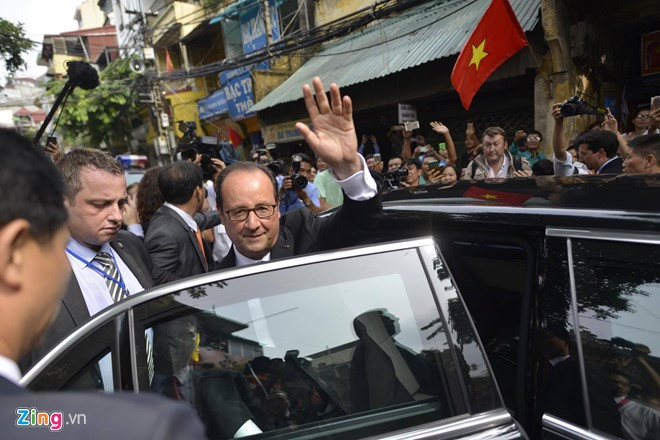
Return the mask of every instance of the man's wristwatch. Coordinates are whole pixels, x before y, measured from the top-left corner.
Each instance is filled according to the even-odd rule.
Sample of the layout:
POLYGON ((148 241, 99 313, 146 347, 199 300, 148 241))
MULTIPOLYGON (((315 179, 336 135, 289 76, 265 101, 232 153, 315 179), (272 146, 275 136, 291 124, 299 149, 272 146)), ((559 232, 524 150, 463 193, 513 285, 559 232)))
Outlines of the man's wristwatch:
POLYGON ((309 207, 312 203, 311 199, 306 200, 308 201, 303 201, 303 202, 305 206, 305 207, 309 207))

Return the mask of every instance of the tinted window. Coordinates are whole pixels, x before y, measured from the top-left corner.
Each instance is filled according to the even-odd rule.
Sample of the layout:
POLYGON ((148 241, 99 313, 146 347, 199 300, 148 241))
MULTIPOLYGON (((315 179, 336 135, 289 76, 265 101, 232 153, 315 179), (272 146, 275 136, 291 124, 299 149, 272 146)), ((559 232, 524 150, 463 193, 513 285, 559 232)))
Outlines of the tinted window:
MULTIPOLYGON (((471 341, 465 341, 468 354, 457 367, 453 348, 446 338, 446 318, 441 316, 417 250, 407 250, 307 265, 194 287, 136 308, 136 316, 154 335, 154 378, 150 388, 154 391, 192 404, 205 422, 211 437, 227 438, 246 433, 285 430, 317 435, 323 432, 345 438, 363 437, 455 415, 466 409, 459 376, 470 378, 472 368, 484 384, 480 392, 489 396, 493 389, 473 333, 471 341)), ((469 327, 467 315, 456 309, 454 316, 469 327)), ((442 266, 444 289, 453 287, 446 271, 442 266)))
POLYGON ((616 419, 626 438, 639 439, 660 438, 660 246, 655 245, 572 239, 572 243, 578 306, 578 318, 588 384, 592 424, 595 428, 610 431, 617 428, 607 421, 610 417, 616 419))

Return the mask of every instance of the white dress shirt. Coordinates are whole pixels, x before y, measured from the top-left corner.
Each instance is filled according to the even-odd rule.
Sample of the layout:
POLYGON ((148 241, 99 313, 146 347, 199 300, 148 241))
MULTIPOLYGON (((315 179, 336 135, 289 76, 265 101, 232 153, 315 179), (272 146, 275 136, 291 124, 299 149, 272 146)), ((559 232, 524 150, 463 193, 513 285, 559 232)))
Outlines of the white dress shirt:
MULTIPOLYGON (((68 257, 74 274, 77 280, 90 315, 92 316, 115 303, 110 295, 106 282, 106 278, 102 275, 93 269, 87 264, 67 252, 68 257)), ((100 251, 113 255, 119 271, 129 293, 134 294, 141 292, 144 288, 118 254, 116 254, 110 245, 107 243, 101 247, 100 251)), ((96 256, 97 252, 79 243, 75 239, 71 238, 68 244, 67 249, 73 252, 86 261, 102 270, 100 266, 96 263, 92 263, 93 258, 96 256)))
POLYGON ((578 175, 589 174, 587 167, 583 163, 579 162, 574 162, 571 154, 566 153, 566 159, 562 162, 553 155, 552 159, 553 163, 554 173, 557 176, 569 176, 575 174, 573 170, 578 169, 578 175))
MULTIPOLYGON (((363 201, 368 200, 377 195, 377 184, 369 172, 364 172, 368 169, 366 161, 362 155, 358 154, 362 165, 362 170, 343 180, 338 180, 334 173, 331 173, 331 176, 342 188, 347 197, 355 201, 363 201)), ((234 247, 236 259, 236 267, 254 263, 270 261, 270 253, 260 260, 253 260, 243 255, 234 247)))
POLYGON ((504 154, 503 158, 503 162, 501 168, 495 174, 495 170, 493 170, 486 160, 486 164, 488 172, 488 178, 508 178, 509 160, 507 154, 504 154))
POLYGON ((20 380, 22 376, 19 368, 15 361, 4 356, 0 355, 0 375, 6 379, 18 385, 20 380))
POLYGON ((175 211, 185 222, 195 233, 199 227, 193 218, 193 217, 181 209, 167 202, 166 201, 163 205, 175 211))

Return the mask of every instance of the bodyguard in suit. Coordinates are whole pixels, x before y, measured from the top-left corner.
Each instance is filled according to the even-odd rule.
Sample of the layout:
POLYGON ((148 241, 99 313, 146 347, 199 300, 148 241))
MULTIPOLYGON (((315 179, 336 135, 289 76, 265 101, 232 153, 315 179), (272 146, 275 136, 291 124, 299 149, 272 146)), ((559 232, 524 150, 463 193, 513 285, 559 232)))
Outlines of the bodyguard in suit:
POLYGON ((129 439, 175 439, 204 438, 203 427, 191 409, 184 405, 154 396, 120 395, 107 396, 94 393, 29 393, 18 385, 21 375, 17 362, 39 342, 57 314, 62 294, 69 280, 71 269, 65 250, 69 240, 65 224, 67 213, 63 204, 63 184, 53 164, 26 139, 8 130, 0 130, 0 198, 0 424, 3 438, 20 439, 50 439, 56 430, 64 433, 65 438, 129 439), (21 418, 21 414, 34 409, 40 413, 48 413, 46 426, 35 426, 29 417, 21 418), (68 424, 70 414, 84 414, 85 424, 68 424))
POLYGON ((591 170, 598 174, 621 174, 623 171, 623 162, 621 158, 616 155, 619 148, 619 141, 614 133, 607 131, 595 131, 591 130, 583 133, 575 139, 574 145, 578 146, 578 152, 580 160, 591 170))
POLYGON ((378 186, 369 172, 364 158, 357 153, 357 138, 352 117, 352 101, 347 95, 342 98, 336 83, 330 86, 330 101, 326 95, 321 81, 317 76, 313 81, 315 97, 308 85, 303 86, 304 101, 315 131, 300 122, 296 126, 314 152, 328 164, 345 194, 344 205, 331 216, 322 218, 316 216, 306 209, 299 209, 280 216, 277 182, 271 172, 263 166, 248 162, 238 162, 227 167, 221 172, 216 181, 217 206, 227 233, 233 244, 229 253, 219 264, 220 269, 355 244, 370 230, 378 225, 382 209, 378 186))
POLYGON ((155 265, 179 278, 205 273, 214 265, 212 250, 202 237, 201 230, 218 225, 219 218, 215 217, 217 222, 199 225, 193 217, 199 213, 206 198, 201 167, 189 161, 182 161, 164 166, 158 176, 158 185, 165 202, 153 216, 145 238, 145 245, 155 265))
POLYGON ((155 285, 173 280, 174 276, 153 265, 140 239, 128 232, 120 230, 123 208, 127 201, 126 183, 123 170, 120 164, 106 153, 93 149, 75 149, 58 160, 57 166, 65 182, 65 204, 68 214, 66 225, 70 236, 66 251, 73 273, 55 322, 41 345, 21 363, 24 368, 34 363, 67 335, 91 316, 130 295, 138 293, 155 285))

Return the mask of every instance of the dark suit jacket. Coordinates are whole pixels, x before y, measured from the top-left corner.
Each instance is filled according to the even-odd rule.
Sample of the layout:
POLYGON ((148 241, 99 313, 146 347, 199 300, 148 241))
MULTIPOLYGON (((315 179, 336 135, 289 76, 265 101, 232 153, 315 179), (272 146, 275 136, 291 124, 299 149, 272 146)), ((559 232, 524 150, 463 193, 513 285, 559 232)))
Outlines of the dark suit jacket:
POLYGON ((616 158, 606 165, 598 174, 619 174, 623 173, 623 162, 621 158, 617 157, 616 158))
MULTIPOLYGON (((282 216, 280 221, 278 242, 271 251, 271 260, 314 252, 356 245, 368 235, 370 231, 377 227, 382 213, 382 203, 379 183, 377 195, 368 201, 354 201, 345 196, 343 205, 331 215, 324 217, 320 217, 305 209, 291 211, 282 216)), ((236 255, 233 246, 228 254, 218 263, 217 268, 222 269, 236 266, 236 255)))
MULTIPOLYGON (((166 271, 172 273, 175 278, 183 278, 204 273, 213 268, 214 264, 211 247, 203 240, 204 246, 205 258, 194 233, 182 218, 173 210, 166 206, 161 206, 152 217, 145 239, 145 246, 155 265, 166 271)), ((206 224, 197 224, 203 230, 215 226, 220 222, 218 213, 209 219, 216 219, 206 224)))
POLYGON ((0 377, 0 424, 3 438, 20 439, 51 439, 59 434, 44 426, 15 426, 18 419, 16 408, 33 408, 47 413, 61 412, 61 434, 68 439, 93 439, 98 440, 137 439, 205 439, 204 428, 191 408, 183 404, 153 395, 145 394, 138 395, 123 393, 108 395, 93 393, 31 393, 0 377), (77 419, 81 423, 66 423, 77 414, 84 415, 84 425, 81 417, 77 419))
MULTIPOLYGON (((55 321, 44 336, 44 340, 41 345, 20 362, 21 369, 25 371, 47 353, 58 343, 83 323, 90 318, 89 312, 76 277, 72 274, 67 290, 62 300, 60 309, 55 321)), ((127 231, 119 231, 116 238, 109 244, 129 268, 145 290, 153 286, 165 283, 176 279, 173 275, 162 270, 153 264, 146 251, 142 242, 138 237, 127 231)))

